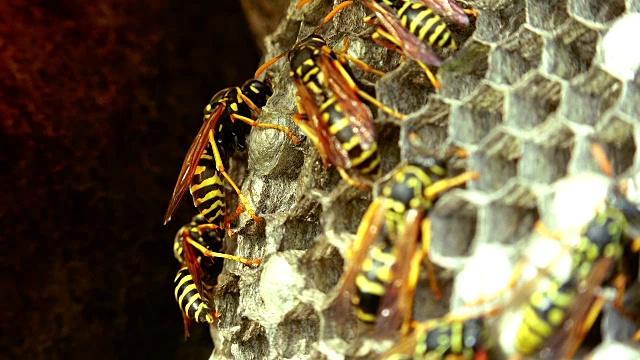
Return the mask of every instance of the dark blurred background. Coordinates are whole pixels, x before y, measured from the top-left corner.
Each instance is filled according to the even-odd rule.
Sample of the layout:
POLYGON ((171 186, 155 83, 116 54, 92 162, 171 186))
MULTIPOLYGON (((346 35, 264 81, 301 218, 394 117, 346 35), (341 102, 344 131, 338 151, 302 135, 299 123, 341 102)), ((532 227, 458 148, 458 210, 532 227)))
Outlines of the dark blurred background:
MULTIPOLYGON (((238 1, 117 0, 69 1, 7 0, 0 2, 0 145, 0 219, 2 252, 0 256, 0 358, 41 359, 208 358, 212 347, 206 326, 192 327, 192 338, 184 344, 181 314, 173 297, 173 279, 179 266, 172 256, 173 235, 195 212, 186 199, 168 226, 162 226, 162 220, 184 156, 201 123, 202 108, 219 88, 241 84, 252 75, 260 61, 258 48, 238 1)), ((276 21, 269 26, 255 22, 252 29, 272 28, 276 21)), ((242 5, 252 8, 249 0, 242 5)))

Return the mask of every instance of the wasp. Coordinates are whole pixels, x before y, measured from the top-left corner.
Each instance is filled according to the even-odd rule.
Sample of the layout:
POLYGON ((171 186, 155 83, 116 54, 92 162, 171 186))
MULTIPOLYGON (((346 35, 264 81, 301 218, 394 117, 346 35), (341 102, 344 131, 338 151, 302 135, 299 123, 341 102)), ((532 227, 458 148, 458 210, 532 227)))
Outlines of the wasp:
MULTIPOLYGON (((351 303, 356 306, 358 318, 364 322, 376 324, 376 331, 383 336, 403 323, 403 332, 407 332, 413 304, 413 295, 420 273, 420 263, 426 262, 430 284, 437 298, 442 296, 435 275, 435 270, 428 257, 431 238, 431 221, 426 215, 440 194, 478 177, 477 172, 466 172, 454 177, 448 177, 443 161, 430 157, 402 166, 393 172, 389 180, 381 185, 381 190, 367 210, 360 224, 356 238, 349 254, 351 264, 342 278, 338 293, 349 293, 353 294, 351 303)), ((337 312, 344 312, 344 305, 338 301, 337 312)))
MULTIPOLYGON (((477 11, 470 9, 465 9, 452 0, 414 0, 411 2, 419 2, 432 9, 440 15, 452 20, 456 23, 463 26, 468 26, 470 22, 468 15, 472 15, 477 16, 477 11)), ((300 0, 296 5, 297 10, 313 0, 300 0)), ((391 6, 400 1, 388 0, 376 0, 377 2, 384 3, 391 6)))
MULTIPOLYGON (((338 52, 332 49, 320 35, 313 33, 298 42, 288 53, 291 77, 297 90, 296 101, 299 113, 292 118, 314 144, 326 166, 335 165, 342 178, 350 184, 368 189, 373 179, 380 176, 380 157, 376 140, 371 111, 363 101, 371 103, 393 116, 400 118, 405 116, 389 108, 358 87, 346 59, 350 60, 366 71, 372 71, 381 74, 361 61, 346 54, 345 50, 338 52)), ((258 71, 255 76, 282 57, 285 53, 264 64, 258 71)), ((337 8, 324 19, 324 24, 341 8, 337 8)))
POLYGON ((217 282, 217 277, 222 270, 222 262, 214 262, 213 258, 224 258, 240 262, 246 265, 257 265, 261 263, 261 259, 247 259, 232 255, 221 253, 223 243, 215 225, 209 223, 205 217, 199 214, 193 217, 192 221, 179 229, 174 239, 174 257, 183 265, 178 272, 174 281, 175 291, 175 297, 182 311, 185 330, 185 339, 190 335, 188 331, 191 320, 202 323, 213 323, 218 316, 212 309, 213 289, 217 282))
POLYGON ((448 359, 471 360, 488 360, 487 349, 488 337, 483 318, 479 317, 459 319, 444 317, 416 324, 413 334, 388 351, 382 358, 388 360, 413 359, 422 359, 437 360, 448 359))
MULTIPOLYGON (((569 278, 565 282, 552 281, 550 286, 533 292, 525 309, 524 318, 516 337, 516 349, 520 355, 530 355, 539 351, 544 347, 556 358, 571 358, 580 345, 584 337, 595 321, 606 301, 599 293, 599 288, 606 282, 612 279, 619 291, 616 300, 616 307, 621 308, 625 284, 621 261, 627 247, 631 247, 636 252, 640 243, 639 235, 640 209, 625 196, 626 182, 622 181, 614 184, 610 190, 601 209, 597 213, 583 228, 578 246, 572 253, 572 269, 569 278)), ((611 166, 599 145, 593 143, 592 152, 607 175, 612 176, 611 166)), ((543 229, 551 237, 559 237, 543 229)))
POLYGON ((272 128, 283 131, 298 145, 300 140, 288 129, 276 124, 259 123, 254 119, 273 93, 269 84, 254 79, 246 81, 241 87, 225 88, 214 95, 204 110, 204 123, 195 138, 185 158, 164 219, 166 225, 186 191, 190 189, 194 203, 202 215, 219 229, 227 229, 232 218, 227 216, 224 195, 224 179, 231 185, 239 196, 240 202, 236 215, 246 209, 257 222, 262 220, 257 216, 236 184, 227 173, 230 157, 237 151, 244 151, 246 144, 246 136, 252 127, 272 128))
MULTIPOLYGON (((469 25, 469 20, 467 14, 477 15, 477 11, 464 9, 450 0, 425 0, 421 3, 413 1, 397 0, 361 0, 360 2, 375 15, 364 18, 366 23, 375 24, 374 17, 383 25, 377 27, 372 39, 381 45, 399 53, 404 57, 407 56, 415 60, 425 72, 435 88, 439 88, 441 85, 429 68, 429 65, 436 66, 442 66, 442 60, 433 52, 432 48, 445 48, 456 49, 457 45, 450 30, 438 12, 447 16, 464 25, 469 25)), ((297 4, 299 8, 311 0, 303 0, 297 4)))

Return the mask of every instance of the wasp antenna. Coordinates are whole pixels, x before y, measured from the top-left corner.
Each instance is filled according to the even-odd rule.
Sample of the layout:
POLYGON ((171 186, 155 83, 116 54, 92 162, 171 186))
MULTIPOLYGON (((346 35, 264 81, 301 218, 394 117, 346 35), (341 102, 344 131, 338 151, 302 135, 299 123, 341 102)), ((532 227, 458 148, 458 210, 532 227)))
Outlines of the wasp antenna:
POLYGON ((285 52, 277 56, 266 62, 261 66, 258 68, 254 75, 254 78, 257 79, 265 70, 276 62, 281 58, 290 52, 288 51, 285 52))
POLYGON ((612 165, 606 153, 600 144, 593 142, 590 147, 591 152, 598 163, 602 171, 608 176, 613 177, 614 173, 612 165))

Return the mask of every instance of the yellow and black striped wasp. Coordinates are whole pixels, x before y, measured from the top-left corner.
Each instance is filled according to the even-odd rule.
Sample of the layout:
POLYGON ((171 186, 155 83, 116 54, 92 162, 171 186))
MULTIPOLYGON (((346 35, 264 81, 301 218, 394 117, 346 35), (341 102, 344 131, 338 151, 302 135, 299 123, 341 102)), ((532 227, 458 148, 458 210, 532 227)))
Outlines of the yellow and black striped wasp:
POLYGON ((437 360, 452 359, 463 360, 487 360, 488 336, 483 317, 476 317, 461 319, 446 316, 441 318, 429 320, 423 323, 415 323, 413 333, 384 354, 381 358, 388 360, 420 359, 437 360))
POLYGON ((265 63, 256 73, 256 78, 265 69, 287 53, 290 66, 290 75, 297 90, 296 100, 299 112, 293 118, 296 123, 313 142, 325 165, 333 164, 338 170, 343 179, 353 185, 368 188, 374 179, 380 176, 380 160, 371 111, 364 101, 371 103, 393 116, 400 118, 404 116, 382 104, 375 98, 359 88, 347 63, 347 58, 365 70, 381 74, 361 61, 346 54, 344 50, 340 52, 332 49, 323 38, 315 33, 325 24, 343 7, 345 2, 331 12, 314 32, 301 40, 289 51, 265 63))
MULTIPOLYGON (((396 330, 402 322, 403 332, 407 332, 413 306, 413 296, 420 273, 421 263, 426 263, 430 283, 436 297, 442 297, 437 281, 434 268, 428 257, 431 238, 431 223, 427 214, 440 194, 478 177, 477 172, 466 172, 454 177, 447 177, 447 171, 443 162, 433 157, 417 159, 397 169, 393 172, 388 180, 381 185, 381 190, 367 210, 360 224, 356 238, 348 255, 350 264, 341 281, 338 294, 352 294, 351 302, 357 307, 357 317, 364 322, 376 324, 376 334, 383 337, 396 330)), ((343 295, 336 304, 336 311, 344 314, 346 306, 343 295)))
POLYGON ((173 249, 175 258, 179 261, 182 266, 174 279, 175 297, 182 311, 185 330, 185 339, 189 336, 189 325, 192 320, 201 323, 213 323, 218 315, 212 310, 213 288, 217 282, 217 278, 222 270, 223 262, 214 262, 214 258, 224 258, 240 262, 247 265, 257 265, 261 263, 260 259, 247 259, 232 255, 221 253, 223 243, 215 225, 208 223, 207 219, 199 214, 194 216, 191 222, 180 228, 175 237, 173 249))
MULTIPOLYGON (((552 280, 548 286, 534 290, 524 311, 524 317, 517 334, 515 347, 520 356, 529 356, 542 350, 551 358, 572 358, 607 301, 600 293, 600 286, 612 280, 618 289, 618 294, 615 304, 620 309, 625 286, 625 277, 621 268, 624 251, 638 251, 640 244, 640 208, 626 197, 627 179, 615 183, 611 188, 601 208, 597 210, 595 217, 587 223, 581 232, 579 244, 572 254, 571 275, 564 281, 552 280)), ((600 145, 592 144, 592 151, 605 173, 611 177, 614 173, 600 145)), ((539 231, 546 232, 549 237, 560 237, 539 226, 539 231)))
MULTIPOLYGON (((456 49, 457 45, 449 28, 438 13, 442 13, 464 25, 468 25, 469 21, 467 14, 477 15, 476 10, 467 10, 448 0, 426 0, 422 3, 416 1, 394 0, 361 0, 359 1, 374 14, 364 19, 366 23, 375 24, 374 17, 382 26, 376 27, 376 31, 371 38, 378 43, 390 49, 415 60, 424 70, 434 87, 439 88, 440 84, 429 68, 429 66, 442 66, 442 60, 433 52, 432 48, 447 48, 456 49)), ((300 7, 312 0, 303 0, 296 5, 300 7)), ((340 4, 343 5, 351 1, 340 4)))
POLYGON ((228 229, 231 218, 227 217, 224 193, 224 178, 234 188, 240 199, 240 203, 236 215, 246 209, 256 221, 261 221, 249 204, 239 188, 226 172, 230 158, 237 151, 244 151, 246 144, 246 136, 252 127, 259 127, 277 129, 284 132, 298 145, 300 140, 288 129, 276 124, 267 124, 256 122, 255 117, 273 93, 269 84, 253 79, 244 83, 242 87, 233 87, 224 89, 215 94, 204 110, 204 123, 195 138, 185 158, 164 219, 166 225, 186 191, 190 189, 195 205, 203 216, 220 229, 228 229))

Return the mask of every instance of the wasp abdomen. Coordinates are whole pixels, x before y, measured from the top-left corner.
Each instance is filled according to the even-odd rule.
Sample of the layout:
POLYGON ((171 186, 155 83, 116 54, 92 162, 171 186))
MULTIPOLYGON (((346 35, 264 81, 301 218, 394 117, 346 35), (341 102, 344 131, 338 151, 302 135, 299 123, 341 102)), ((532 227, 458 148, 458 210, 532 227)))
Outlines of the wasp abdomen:
POLYGON ((449 29, 441 17, 430 8, 420 4, 406 1, 398 11, 398 17, 400 18, 402 26, 421 40, 433 47, 450 48, 456 49, 456 44, 449 29))
POLYGON ((214 319, 213 318, 211 309, 206 301, 201 296, 197 289, 192 277, 186 267, 179 270, 174 281, 175 289, 175 297, 179 305, 188 318, 201 323, 212 323, 214 319))

